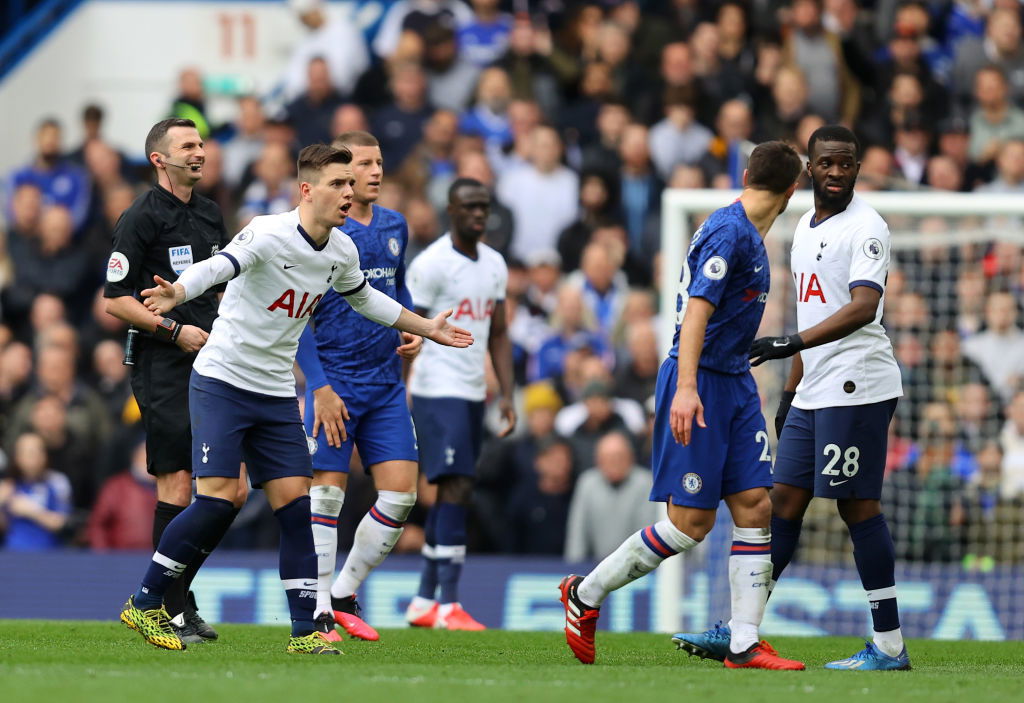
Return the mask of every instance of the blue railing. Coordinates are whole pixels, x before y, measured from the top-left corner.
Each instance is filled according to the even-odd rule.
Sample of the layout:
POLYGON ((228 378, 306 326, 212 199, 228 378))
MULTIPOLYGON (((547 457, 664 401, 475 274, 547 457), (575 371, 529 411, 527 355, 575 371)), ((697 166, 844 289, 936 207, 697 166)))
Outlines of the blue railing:
POLYGON ((77 7, 84 0, 5 0, 6 7, 2 19, 3 24, 0 28, 0 81, 51 31, 59 25, 61 21, 77 7))

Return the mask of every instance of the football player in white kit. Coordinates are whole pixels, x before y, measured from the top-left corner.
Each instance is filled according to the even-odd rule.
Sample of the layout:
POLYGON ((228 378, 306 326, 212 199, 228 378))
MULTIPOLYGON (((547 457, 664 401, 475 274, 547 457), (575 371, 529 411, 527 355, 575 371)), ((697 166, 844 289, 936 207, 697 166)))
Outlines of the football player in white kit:
POLYGON ((423 336, 437 344, 459 347, 472 345, 472 334, 446 323, 451 310, 440 312, 433 320, 424 319, 366 283, 354 243, 336 228, 344 224, 353 198, 352 153, 320 144, 304 148, 298 157, 299 208, 285 214, 257 217, 216 255, 189 268, 173 285, 156 276, 157 287, 142 291, 148 309, 161 315, 217 284, 229 281, 214 327, 193 368, 189 396, 193 436, 193 469, 197 482, 197 499, 168 525, 137 592, 127 601, 120 618, 157 647, 178 650, 186 648, 169 624, 161 603, 163 593, 196 554, 203 534, 230 520, 240 463, 245 460, 253 486, 263 488, 281 526, 280 572, 293 624, 287 652, 315 654, 340 654, 314 623, 317 583, 317 558, 312 537, 309 490, 312 474, 309 447, 298 410, 292 369, 300 335, 321 297, 331 285, 360 313, 378 323, 423 336))
MULTIPOLYGON (((808 172, 814 191, 814 208, 803 215, 796 228, 791 253, 791 269, 797 294, 798 334, 754 340, 750 354, 753 366, 770 360, 795 356, 775 421, 779 439, 774 470, 772 533, 772 589, 794 554, 804 514, 813 496, 834 499, 850 533, 856 563, 872 616, 874 636, 858 654, 826 664, 826 668, 848 670, 906 670, 912 668, 901 633, 896 596, 894 544, 880 504, 887 448, 887 430, 902 391, 901 375, 890 342, 880 321, 890 258, 890 234, 883 218, 853 192, 859 169, 859 144, 853 132, 842 126, 823 126, 810 135, 808 172)), ((728 643, 728 628, 718 626, 701 634, 677 634, 673 640, 691 654, 718 658, 722 638, 728 643)))
POLYGON ((508 273, 502 255, 479 240, 484 235, 490 207, 490 192, 481 182, 461 177, 450 186, 448 211, 452 230, 425 249, 409 266, 407 284, 417 309, 427 312, 455 308, 454 321, 470 330, 479 343, 465 353, 451 354, 448 350, 427 341, 415 363, 409 388, 413 398, 413 413, 420 453, 420 465, 429 481, 438 486, 437 501, 428 514, 420 589, 407 610, 407 621, 414 626, 456 630, 480 630, 485 628, 459 604, 457 587, 466 548, 466 515, 480 449, 486 388, 485 375, 486 355, 489 351, 500 387, 499 405, 505 424, 501 437, 509 434, 517 422, 512 402, 513 382, 512 350, 507 328, 504 303, 508 273))

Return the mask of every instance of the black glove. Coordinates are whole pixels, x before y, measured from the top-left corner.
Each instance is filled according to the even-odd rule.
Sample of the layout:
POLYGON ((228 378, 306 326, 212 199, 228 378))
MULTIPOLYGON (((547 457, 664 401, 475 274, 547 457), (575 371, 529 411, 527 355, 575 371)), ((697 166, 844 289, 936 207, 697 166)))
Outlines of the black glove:
POLYGON ((780 400, 779 406, 775 418, 776 438, 780 437, 793 400, 795 397, 795 391, 783 391, 780 400))
POLYGON ((804 349, 804 342, 797 333, 789 336, 779 337, 763 337, 754 341, 751 346, 749 356, 752 366, 757 366, 768 360, 787 358, 804 349))

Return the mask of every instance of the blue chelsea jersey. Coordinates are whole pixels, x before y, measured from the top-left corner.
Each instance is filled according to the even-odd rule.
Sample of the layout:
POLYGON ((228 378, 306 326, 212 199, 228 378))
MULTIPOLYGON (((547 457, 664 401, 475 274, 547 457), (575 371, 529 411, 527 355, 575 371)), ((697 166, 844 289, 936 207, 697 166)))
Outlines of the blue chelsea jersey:
MULTIPOLYGON (((318 358, 326 376, 354 384, 394 384, 401 381, 402 363, 395 350, 402 343, 399 331, 373 322, 360 315, 334 289, 329 289, 318 305, 313 316, 313 330, 318 358)), ((404 217, 396 211, 373 205, 371 222, 366 226, 350 218, 343 228, 358 248, 360 265, 369 284, 409 308, 413 307, 411 297, 405 287, 405 269, 404 260, 408 238, 408 228, 404 217)))
POLYGON ((770 286, 770 273, 767 254, 760 234, 748 218, 741 203, 737 201, 712 213, 693 236, 687 257, 680 276, 675 334, 670 355, 677 359, 680 327, 689 297, 701 297, 716 306, 707 324, 699 367, 724 373, 737 374, 749 371, 749 348, 759 328, 770 286))

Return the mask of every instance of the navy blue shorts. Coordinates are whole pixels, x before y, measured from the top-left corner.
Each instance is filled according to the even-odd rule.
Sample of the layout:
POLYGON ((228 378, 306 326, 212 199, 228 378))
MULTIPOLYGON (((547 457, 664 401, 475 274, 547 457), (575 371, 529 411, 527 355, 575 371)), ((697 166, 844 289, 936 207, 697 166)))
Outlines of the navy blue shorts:
MULTIPOLYGON (((322 426, 316 439, 311 440, 311 445, 316 447, 312 457, 313 469, 349 473, 353 447, 357 447, 364 467, 392 460, 418 461, 416 437, 406 398, 406 389, 403 383, 388 385, 348 384, 330 377, 330 385, 346 404, 350 418, 345 424, 348 437, 340 448, 329 446, 322 426)), ((314 415, 313 390, 307 389, 305 400, 305 433, 312 438, 314 415)))
POLYGON ((419 446, 420 464, 430 483, 436 483, 441 476, 456 475, 475 476, 475 466, 480 453, 485 405, 483 401, 473 401, 457 398, 440 398, 413 396, 413 414, 419 446))
POLYGON ((684 446, 674 441, 669 422, 671 404, 677 387, 677 360, 669 356, 662 364, 657 379, 655 420, 653 434, 653 465, 654 477, 650 500, 703 509, 714 509, 724 497, 757 487, 772 487, 771 456, 766 428, 756 384, 751 374, 724 374, 700 368, 697 373, 698 393, 703 404, 706 428, 700 428, 694 419, 690 445, 684 446))
POLYGON ((219 380, 193 372, 190 379, 189 402, 192 430, 192 459, 193 475, 197 477, 239 477, 241 462, 245 462, 251 483, 255 488, 272 479, 294 476, 312 477, 310 450, 298 410, 297 398, 278 397, 243 390, 219 380))
POLYGON ((815 497, 834 499, 880 499, 887 453, 888 428, 897 404, 896 398, 869 404, 805 410, 794 407, 790 409, 779 441, 775 466, 775 482, 812 490, 815 497))

